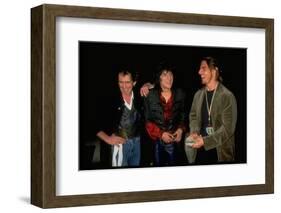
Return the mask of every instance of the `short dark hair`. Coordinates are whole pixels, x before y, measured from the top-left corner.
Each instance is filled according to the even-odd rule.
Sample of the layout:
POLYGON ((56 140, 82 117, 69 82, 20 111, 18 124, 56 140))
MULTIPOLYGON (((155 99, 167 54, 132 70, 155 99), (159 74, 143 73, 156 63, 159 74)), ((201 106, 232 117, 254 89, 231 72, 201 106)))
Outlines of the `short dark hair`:
POLYGON ((133 82, 137 81, 138 77, 138 73, 134 71, 132 71, 133 69, 126 67, 119 69, 118 72, 118 76, 119 74, 126 75, 131 75, 132 80, 133 82))
POLYGON ((216 72, 217 76, 216 76, 218 81, 222 82, 223 80, 221 75, 222 73, 221 67, 220 69, 217 59, 213 58, 215 57, 207 56, 207 57, 203 57, 201 60, 201 62, 204 61, 206 61, 207 64, 210 69, 212 69, 216 70, 216 72))

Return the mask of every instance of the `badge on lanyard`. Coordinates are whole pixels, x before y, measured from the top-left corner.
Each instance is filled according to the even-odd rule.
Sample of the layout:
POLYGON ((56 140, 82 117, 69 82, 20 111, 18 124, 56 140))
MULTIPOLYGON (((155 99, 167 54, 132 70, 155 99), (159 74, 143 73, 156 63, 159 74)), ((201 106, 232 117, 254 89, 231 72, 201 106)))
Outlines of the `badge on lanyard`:
POLYGON ((210 126, 206 127, 206 132, 209 136, 210 135, 214 134, 214 128, 210 126))
POLYGON ((215 96, 218 84, 215 89, 211 99, 211 103, 209 107, 209 104, 206 89, 205 91, 205 95, 207 108, 208 114, 208 127, 206 127, 206 132, 209 136, 210 135, 214 134, 214 129, 211 124, 211 112, 213 104, 213 100, 215 96))

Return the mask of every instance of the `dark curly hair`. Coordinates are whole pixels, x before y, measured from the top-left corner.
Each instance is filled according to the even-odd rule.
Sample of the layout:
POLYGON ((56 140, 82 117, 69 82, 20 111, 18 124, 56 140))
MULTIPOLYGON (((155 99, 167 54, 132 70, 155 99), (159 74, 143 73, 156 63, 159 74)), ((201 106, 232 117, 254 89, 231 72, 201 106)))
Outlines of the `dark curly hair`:
POLYGON ((160 77, 163 72, 166 71, 172 72, 174 74, 175 67, 170 64, 170 63, 166 61, 162 61, 158 66, 156 69, 156 72, 154 74, 154 80, 155 88, 160 89, 160 77))

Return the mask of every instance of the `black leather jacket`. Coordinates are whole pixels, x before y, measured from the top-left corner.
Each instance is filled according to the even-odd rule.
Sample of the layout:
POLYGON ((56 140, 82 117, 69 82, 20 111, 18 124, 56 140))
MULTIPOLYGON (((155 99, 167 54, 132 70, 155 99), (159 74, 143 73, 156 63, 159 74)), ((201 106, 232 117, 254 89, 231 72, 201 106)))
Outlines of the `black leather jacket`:
POLYGON ((179 126, 180 125, 185 125, 187 114, 185 106, 185 93, 180 89, 173 89, 172 92, 174 97, 173 100, 173 108, 172 117, 169 121, 165 122, 164 121, 163 109, 160 98, 159 90, 158 89, 154 89, 150 91, 148 95, 145 99, 144 104, 145 120, 148 121, 155 123, 159 128, 165 131, 175 131, 179 126))
MULTIPOLYGON (((122 98, 121 93, 118 94, 120 95, 110 98, 110 100, 107 100, 105 104, 100 108, 100 112, 98 116, 98 127, 96 130, 96 134, 100 131, 104 131, 105 132, 109 135, 118 131, 118 128, 123 111, 125 107, 124 101, 122 98)), ((140 132, 140 128, 143 126, 142 105, 142 101, 137 91, 134 91, 134 96, 133 103, 135 108, 138 112, 137 125, 138 132, 140 132)))

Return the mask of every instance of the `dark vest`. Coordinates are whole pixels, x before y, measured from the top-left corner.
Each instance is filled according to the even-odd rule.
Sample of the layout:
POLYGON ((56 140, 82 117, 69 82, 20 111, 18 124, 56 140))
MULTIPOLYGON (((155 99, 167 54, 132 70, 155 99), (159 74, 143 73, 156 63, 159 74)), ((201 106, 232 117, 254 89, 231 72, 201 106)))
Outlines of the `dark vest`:
POLYGON ((139 135, 138 126, 139 126, 138 122, 139 120, 139 116, 140 116, 138 112, 134 106, 134 101, 131 110, 129 110, 124 104, 123 107, 123 111, 121 116, 119 125, 118 130, 118 134, 126 139, 135 137, 139 135))

